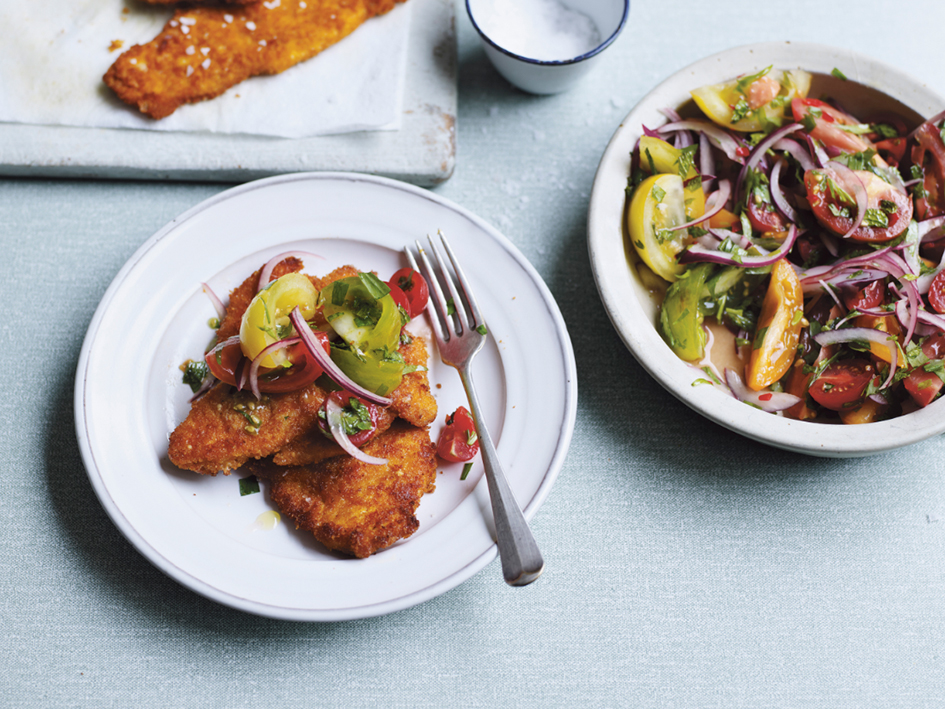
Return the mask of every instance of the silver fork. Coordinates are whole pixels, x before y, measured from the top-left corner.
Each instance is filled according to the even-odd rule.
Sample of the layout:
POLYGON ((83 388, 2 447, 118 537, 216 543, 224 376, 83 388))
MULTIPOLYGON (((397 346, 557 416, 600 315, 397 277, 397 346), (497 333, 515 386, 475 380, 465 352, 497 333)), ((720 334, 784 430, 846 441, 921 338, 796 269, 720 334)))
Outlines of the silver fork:
MULTIPOLYGON (((474 388, 470 370, 472 358, 482 348, 487 336, 485 323, 466 278, 445 236, 439 232, 441 241, 462 291, 462 297, 449 271, 447 263, 432 237, 427 237, 439 268, 440 278, 420 242, 415 243, 424 266, 430 289, 432 307, 430 313, 442 361, 457 369, 466 392, 479 437, 481 453, 491 499, 499 552, 505 581, 511 586, 524 586, 536 580, 542 572, 544 564, 540 551, 509 486, 498 459, 494 444, 482 417, 480 403, 474 388), (449 300, 445 295, 440 283, 441 278, 449 291, 449 300)), ((420 272, 409 248, 404 248, 410 267, 420 272)))

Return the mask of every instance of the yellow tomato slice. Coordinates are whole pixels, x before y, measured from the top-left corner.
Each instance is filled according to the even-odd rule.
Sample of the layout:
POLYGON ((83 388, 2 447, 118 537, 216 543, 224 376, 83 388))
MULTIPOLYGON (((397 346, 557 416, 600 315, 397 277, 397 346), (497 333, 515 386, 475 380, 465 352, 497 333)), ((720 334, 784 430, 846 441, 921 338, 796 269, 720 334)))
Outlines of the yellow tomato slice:
MULTIPOLYGON (((268 346, 291 335, 294 331, 288 316, 295 307, 299 307, 304 318, 308 319, 315 315, 318 292, 307 277, 300 273, 290 273, 274 281, 253 298, 243 315, 240 331, 240 344, 244 355, 251 360, 257 356, 268 346)), ((264 358, 260 363, 261 367, 272 368, 285 364, 288 360, 284 352, 280 350, 264 358)))
POLYGON ((674 147, 664 140, 650 136, 642 136, 640 140, 640 165, 643 170, 652 174, 677 174, 684 180, 685 204, 685 213, 689 221, 703 215, 705 211, 705 195, 701 185, 701 180, 693 180, 700 176, 691 158, 687 160, 679 160, 683 155, 683 151, 674 147))
POLYGON ((641 258, 654 272, 666 281, 673 282, 685 268, 676 261, 676 255, 685 248, 686 230, 669 231, 673 227, 686 223, 684 186, 682 178, 674 174, 662 174, 648 177, 635 189, 628 212, 628 232, 634 247, 641 258))
POLYGON ((779 380, 788 370, 795 359, 803 317, 803 292, 798 278, 789 262, 782 258, 773 264, 769 285, 763 302, 749 363, 747 384, 752 390, 759 391, 779 380))
POLYGON ((811 75, 803 70, 783 71, 774 69, 755 81, 749 81, 750 77, 742 77, 723 83, 704 86, 691 92, 694 101, 707 117, 722 127, 742 132, 756 132, 765 130, 767 124, 773 122, 778 125, 785 120, 793 98, 806 97, 810 88, 811 75), (754 98, 751 86, 759 81, 769 82, 772 78, 780 84, 780 91, 772 99, 757 107, 748 103, 754 98))

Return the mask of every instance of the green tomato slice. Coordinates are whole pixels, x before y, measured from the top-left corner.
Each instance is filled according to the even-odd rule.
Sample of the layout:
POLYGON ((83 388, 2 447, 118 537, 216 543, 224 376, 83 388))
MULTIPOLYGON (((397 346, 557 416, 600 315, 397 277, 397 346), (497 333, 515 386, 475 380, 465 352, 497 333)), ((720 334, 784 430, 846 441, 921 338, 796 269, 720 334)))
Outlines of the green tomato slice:
MULTIPOLYGON (((297 305, 306 321, 315 315, 316 310, 317 290, 306 275, 297 272, 288 274, 272 282, 253 298, 242 317, 240 331, 240 345, 245 356, 251 360, 255 359, 266 347, 292 335, 294 331, 289 319, 289 314, 297 305)), ((288 359, 284 351, 280 350, 264 358, 260 364, 267 369, 288 365, 288 359)))
POLYGON ((400 333, 403 323, 399 310, 390 293, 390 288, 371 273, 362 273, 357 276, 342 279, 329 284, 319 295, 318 301, 331 327, 356 353, 365 354, 378 350, 396 351, 399 344, 400 333))
POLYGON ((684 183, 681 177, 674 174, 661 174, 652 176, 642 181, 633 194, 627 216, 629 236, 634 247, 641 258, 657 275, 669 282, 675 281, 685 268, 676 261, 677 254, 686 246, 687 230, 671 230, 671 228, 686 223, 684 183))
POLYGON ((706 334, 702 326, 704 317, 699 306, 707 280, 713 269, 713 264, 701 264, 690 269, 685 276, 672 284, 667 291, 660 315, 660 327, 663 337, 677 356, 686 361, 703 359, 706 334))
POLYGON ((404 363, 402 359, 386 357, 383 350, 359 355, 350 349, 332 346, 331 358, 346 375, 365 388, 381 396, 387 396, 399 386, 403 377, 404 363))

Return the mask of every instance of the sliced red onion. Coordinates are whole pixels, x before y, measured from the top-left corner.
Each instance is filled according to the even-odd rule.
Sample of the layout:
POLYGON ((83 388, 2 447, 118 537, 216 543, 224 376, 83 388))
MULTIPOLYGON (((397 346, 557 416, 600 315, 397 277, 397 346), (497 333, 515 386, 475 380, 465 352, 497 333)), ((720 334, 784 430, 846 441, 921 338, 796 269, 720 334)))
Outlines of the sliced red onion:
POLYGON ((725 380, 737 400, 753 405, 767 412, 775 412, 783 410, 800 403, 801 399, 794 395, 784 392, 772 392, 768 391, 756 392, 746 386, 739 375, 733 370, 725 368, 725 380))
POLYGON ((293 257, 301 259, 308 257, 319 259, 324 259, 324 257, 313 253, 302 251, 288 251, 277 255, 271 259, 266 263, 261 271, 257 287, 257 292, 263 290, 269 283, 270 278, 275 266, 288 258, 293 257))
POLYGON ((928 119, 918 126, 908 135, 907 139, 912 139, 915 135, 918 130, 924 123, 928 123, 934 125, 945 119, 945 110, 928 119))
POLYGON ((387 463, 387 459, 378 458, 367 454, 362 451, 353 444, 344 430, 342 419, 343 409, 331 396, 325 400, 325 411, 329 430, 333 438, 344 451, 354 458, 369 465, 383 465, 387 463))
POLYGON ((771 265, 790 252, 797 238, 798 231, 795 225, 791 223, 786 239, 777 250, 762 256, 741 256, 738 261, 730 254, 719 251, 711 251, 698 244, 696 244, 681 252, 678 259, 680 263, 703 262, 708 262, 726 265, 738 265, 746 268, 755 267, 761 267, 771 265))
POLYGON ((889 333, 870 328, 859 328, 855 327, 836 330, 827 330, 819 333, 812 338, 822 346, 853 342, 869 342, 885 346, 890 354, 891 361, 888 375, 880 389, 885 389, 892 381, 897 367, 898 355, 898 347, 895 336, 889 333))
POLYGON ((744 164, 744 158, 738 152, 740 146, 737 140, 724 130, 709 121, 697 119, 679 121, 667 124, 657 130, 660 134, 684 130, 696 131, 706 135, 713 145, 719 148, 732 160, 740 164, 744 164))
POLYGON ((847 166, 835 161, 829 161, 824 167, 825 171, 834 173, 843 187, 854 190, 853 196, 856 201, 857 213, 852 226, 841 238, 845 239, 850 237, 861 225, 865 216, 868 204, 868 195, 861 179, 847 166))
POLYGON ((226 308, 221 300, 207 283, 201 283, 202 288, 211 301, 217 313, 218 317, 221 322, 225 318, 226 308))
POLYGON ((839 250, 838 246, 832 237, 823 229, 820 229, 816 232, 821 242, 830 254, 835 258, 839 255, 839 250))
POLYGON ((825 166, 830 160, 830 156, 826 152, 820 142, 813 138, 808 134, 805 133, 804 136, 807 141, 812 153, 815 157, 817 165, 821 167, 825 166))
POLYGON ((782 138, 772 145, 771 149, 777 152, 787 152, 795 158, 805 172, 811 169, 818 167, 812 158, 809 150, 805 150, 803 146, 794 139, 782 138))
POLYGON ((365 388, 348 377, 334 362, 318 341, 305 321, 297 305, 289 316, 307 351, 323 369, 326 375, 341 387, 356 395, 381 406, 388 406, 392 403, 391 399, 379 395, 365 388))
POLYGON ((703 177, 703 189, 707 190, 711 189, 713 178, 709 177, 715 174, 716 170, 715 161, 711 148, 709 140, 705 133, 699 132, 699 145, 700 171, 703 177))
POLYGON ((261 393, 258 382, 258 371, 263 360, 274 353, 287 347, 299 343, 301 338, 297 337, 290 337, 268 345, 253 359, 248 372, 248 382, 251 389, 257 399, 261 399, 261 393))
POLYGON ((770 192, 775 205, 784 217, 789 221, 795 223, 799 221, 796 213, 787 201, 781 188, 780 183, 780 174, 782 169, 786 162, 783 158, 778 158, 775 162, 770 175, 770 192))
POLYGON ((800 123, 792 123, 776 130, 760 142, 753 148, 740 172, 736 181, 735 192, 737 200, 741 194, 741 189, 747 176, 748 171, 756 168, 759 162, 763 160, 769 148, 780 140, 803 127, 800 123))
POLYGON ((213 374, 208 373, 198 389, 189 400, 188 403, 192 403, 201 397, 216 383, 217 379, 213 374))
POLYGON ((916 314, 919 322, 932 326, 940 330, 945 331, 945 318, 941 315, 931 313, 923 309, 919 309, 916 314))
POLYGON ((680 114, 674 109, 670 107, 660 108, 659 112, 663 114, 669 121, 673 122, 677 122, 682 120, 680 114))
POLYGON ((928 243, 939 240, 945 236, 945 215, 936 217, 917 222, 918 237, 920 243, 928 243))
POLYGON ((712 207, 706 210, 703 215, 691 221, 676 227, 673 227, 669 230, 674 231, 683 229, 703 223, 722 210, 727 201, 731 191, 731 186, 729 180, 721 180, 719 186, 719 190, 712 195, 717 203, 712 207))

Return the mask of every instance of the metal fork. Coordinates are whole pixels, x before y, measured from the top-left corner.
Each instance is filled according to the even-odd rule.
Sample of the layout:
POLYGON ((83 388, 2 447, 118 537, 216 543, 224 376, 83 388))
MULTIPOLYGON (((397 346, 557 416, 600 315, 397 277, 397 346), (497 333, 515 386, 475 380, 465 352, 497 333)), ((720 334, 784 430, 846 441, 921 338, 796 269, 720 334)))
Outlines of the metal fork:
MULTIPOLYGON (((439 269, 440 279, 420 242, 415 243, 424 266, 431 293, 430 314, 442 361, 457 369, 466 392, 476 426, 492 505, 498 547, 505 581, 511 586, 524 586, 536 580, 542 572, 544 564, 540 551, 509 486, 498 459, 494 444, 483 419, 479 400, 474 389, 470 368, 473 357, 482 348, 487 336, 485 323, 466 278, 445 236, 438 233, 462 292, 458 289, 440 249, 432 238, 427 236, 439 269), (448 289, 449 298, 445 295, 440 283, 441 279, 448 289)), ((409 248, 404 249, 411 268, 420 272, 409 248)))

